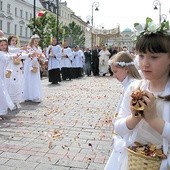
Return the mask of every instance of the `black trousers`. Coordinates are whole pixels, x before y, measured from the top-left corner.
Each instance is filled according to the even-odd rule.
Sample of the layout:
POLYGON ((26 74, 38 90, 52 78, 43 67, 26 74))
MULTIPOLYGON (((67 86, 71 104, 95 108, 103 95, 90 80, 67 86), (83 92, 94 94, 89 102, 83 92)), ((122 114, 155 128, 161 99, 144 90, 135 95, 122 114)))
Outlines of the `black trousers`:
POLYGON ((66 80, 67 79, 71 80, 72 78, 72 68, 67 67, 63 67, 62 69, 61 67, 62 80, 66 80))
POLYGON ((58 68, 54 69, 52 69, 48 71, 49 82, 56 83, 61 82, 61 80, 60 69, 58 68))
POLYGON ((92 66, 93 75, 95 76, 99 76, 99 60, 94 60, 92 66))

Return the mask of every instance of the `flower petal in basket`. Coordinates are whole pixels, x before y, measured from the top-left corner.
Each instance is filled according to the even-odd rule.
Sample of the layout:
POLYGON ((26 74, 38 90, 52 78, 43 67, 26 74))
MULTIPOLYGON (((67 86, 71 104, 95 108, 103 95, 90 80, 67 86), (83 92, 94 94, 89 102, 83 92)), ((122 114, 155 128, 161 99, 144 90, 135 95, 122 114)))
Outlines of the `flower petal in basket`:
POLYGON ((138 102, 137 104, 131 107, 135 110, 143 111, 144 110, 144 106, 139 106, 138 102))

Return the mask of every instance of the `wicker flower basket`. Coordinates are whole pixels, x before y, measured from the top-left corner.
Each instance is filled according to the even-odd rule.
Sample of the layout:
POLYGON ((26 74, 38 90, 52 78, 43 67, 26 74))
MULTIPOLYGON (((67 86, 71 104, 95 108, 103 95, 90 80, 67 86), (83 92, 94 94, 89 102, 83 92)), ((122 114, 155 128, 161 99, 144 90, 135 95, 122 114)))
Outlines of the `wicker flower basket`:
POLYGON ((143 170, 158 170, 160 169, 161 161, 160 159, 155 158, 148 156, 143 155, 143 154, 136 152, 130 149, 128 149, 128 164, 129 170, 140 170, 138 169, 143 170))
POLYGON ((32 67, 31 71, 34 73, 37 73, 38 69, 37 67, 32 67))
POLYGON ((21 61, 21 59, 17 58, 18 59, 14 59, 13 62, 15 65, 19 65, 21 61))
POLYGON ((5 75, 6 78, 10 78, 12 73, 12 71, 8 70, 7 69, 7 73, 5 75))

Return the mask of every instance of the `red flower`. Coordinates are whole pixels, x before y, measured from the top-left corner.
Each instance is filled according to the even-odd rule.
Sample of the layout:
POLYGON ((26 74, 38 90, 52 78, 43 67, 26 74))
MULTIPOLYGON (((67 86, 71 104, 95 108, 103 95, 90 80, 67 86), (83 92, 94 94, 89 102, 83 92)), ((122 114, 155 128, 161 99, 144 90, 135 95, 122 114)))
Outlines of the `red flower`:
POLYGON ((39 11, 37 15, 37 17, 42 17, 44 15, 45 11, 39 11))

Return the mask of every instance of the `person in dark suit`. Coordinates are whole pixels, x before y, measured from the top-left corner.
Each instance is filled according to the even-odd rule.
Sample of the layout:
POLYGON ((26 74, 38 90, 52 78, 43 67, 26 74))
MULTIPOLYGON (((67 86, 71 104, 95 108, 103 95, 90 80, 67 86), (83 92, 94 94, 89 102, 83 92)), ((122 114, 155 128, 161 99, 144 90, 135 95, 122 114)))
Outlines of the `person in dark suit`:
POLYGON ((90 52, 89 48, 86 48, 84 52, 85 60, 85 74, 88 76, 92 75, 91 74, 91 64, 92 60, 91 57, 92 59, 91 54, 91 50, 90 52))
MULTIPOLYGON (((118 51, 117 50, 115 46, 113 44, 112 46, 109 50, 110 54, 109 59, 114 55, 117 54, 118 51)), ((109 65, 109 70, 110 76, 113 76, 113 73, 109 65)))
POLYGON ((95 46, 93 50, 92 51, 92 71, 94 76, 99 76, 99 54, 100 50, 98 46, 95 46))

